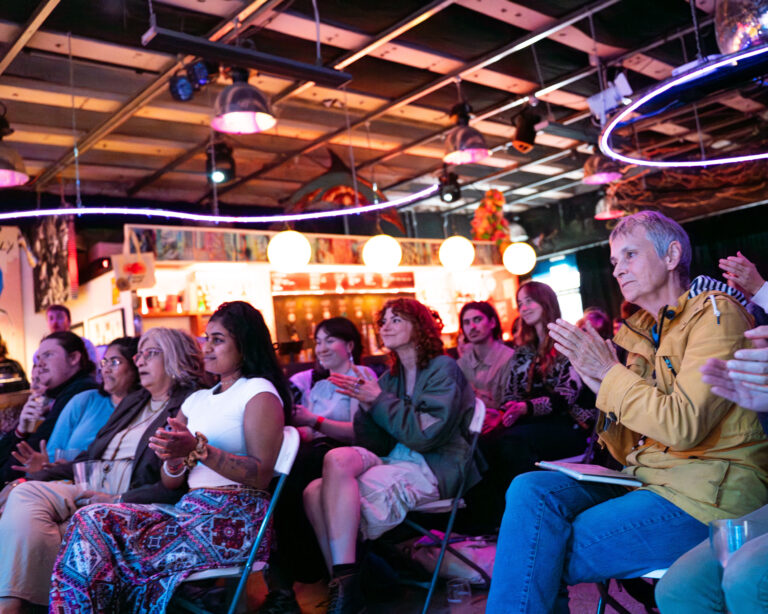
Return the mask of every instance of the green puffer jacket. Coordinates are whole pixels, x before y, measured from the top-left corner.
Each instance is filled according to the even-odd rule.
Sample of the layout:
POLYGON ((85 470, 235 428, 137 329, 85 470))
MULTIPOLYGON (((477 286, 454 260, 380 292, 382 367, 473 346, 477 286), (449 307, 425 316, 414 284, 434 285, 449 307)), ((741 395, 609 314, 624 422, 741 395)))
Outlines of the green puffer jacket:
POLYGON ((613 340, 629 352, 627 366, 615 365, 602 381, 596 404, 601 411, 598 423, 599 437, 617 460, 627 467, 623 470, 644 482, 644 488, 660 495, 702 522, 744 515, 768 503, 768 442, 756 414, 714 394, 701 378, 700 367, 710 358, 729 359, 735 351, 749 345, 742 333, 751 327, 751 318, 737 300, 722 292, 708 291, 689 298, 688 293, 681 296, 676 305, 665 307, 659 314, 661 332, 657 351, 652 338, 654 317, 642 310, 629 319, 613 340))

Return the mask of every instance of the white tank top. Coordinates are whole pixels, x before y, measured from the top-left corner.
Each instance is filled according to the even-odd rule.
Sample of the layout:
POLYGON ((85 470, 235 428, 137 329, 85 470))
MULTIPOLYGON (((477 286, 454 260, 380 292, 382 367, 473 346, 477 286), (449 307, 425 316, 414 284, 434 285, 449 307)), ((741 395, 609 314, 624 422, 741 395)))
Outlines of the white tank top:
MULTIPOLYGON (((200 390, 189 396, 182 405, 181 410, 188 420, 188 429, 193 433, 200 432, 208 438, 209 444, 230 453, 243 456, 248 455, 244 434, 244 411, 249 400, 259 393, 268 392, 276 396, 282 407, 282 402, 277 391, 271 382, 263 378, 242 378, 238 379, 227 391, 217 393, 219 385, 209 390, 200 390)), ((188 478, 189 488, 212 488, 225 485, 233 485, 238 483, 222 476, 202 463, 198 463, 190 472, 188 478)))

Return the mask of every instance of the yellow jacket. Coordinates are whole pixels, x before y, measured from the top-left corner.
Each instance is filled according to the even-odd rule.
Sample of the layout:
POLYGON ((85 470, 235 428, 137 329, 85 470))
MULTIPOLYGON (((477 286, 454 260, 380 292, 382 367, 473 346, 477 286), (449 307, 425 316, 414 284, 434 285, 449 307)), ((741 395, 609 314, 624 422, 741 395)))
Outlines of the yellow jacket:
POLYGON ((631 316, 613 340, 629 352, 626 366, 614 365, 602 381, 596 404, 601 411, 598 421, 598 435, 614 457, 626 466, 624 472, 634 475, 645 484, 644 488, 660 495, 702 522, 744 515, 768 503, 768 442, 755 413, 713 394, 701 379, 700 368, 708 358, 730 359, 734 351, 748 345, 742 333, 751 327, 751 318, 736 300, 721 291, 707 291, 690 298, 684 293, 675 304, 660 311, 661 330, 658 349, 654 345, 652 332, 655 320, 643 310, 631 316))

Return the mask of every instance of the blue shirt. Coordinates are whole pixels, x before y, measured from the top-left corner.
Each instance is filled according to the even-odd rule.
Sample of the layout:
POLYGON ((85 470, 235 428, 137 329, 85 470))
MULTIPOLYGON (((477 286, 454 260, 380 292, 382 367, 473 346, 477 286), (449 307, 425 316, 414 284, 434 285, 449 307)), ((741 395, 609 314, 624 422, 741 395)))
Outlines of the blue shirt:
POLYGON ((49 457, 53 463, 56 449, 69 449, 86 450, 93 440, 98 432, 106 423, 114 409, 110 396, 103 396, 96 389, 78 393, 67 403, 57 421, 47 445, 49 457))

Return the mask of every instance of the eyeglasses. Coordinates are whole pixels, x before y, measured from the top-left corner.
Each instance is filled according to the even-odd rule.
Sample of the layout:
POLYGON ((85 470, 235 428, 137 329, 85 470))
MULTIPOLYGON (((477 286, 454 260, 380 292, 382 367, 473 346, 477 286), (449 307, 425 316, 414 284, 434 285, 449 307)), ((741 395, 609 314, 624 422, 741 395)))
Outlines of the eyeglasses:
POLYGON ((112 357, 110 358, 102 358, 99 364, 103 368, 108 367, 115 369, 125 362, 125 359, 121 357, 112 357))
POLYGON ((143 358, 145 363, 148 362, 157 356, 163 353, 162 349, 156 348, 149 348, 144 350, 140 350, 134 355, 133 359, 134 363, 138 364, 139 359, 143 358))

